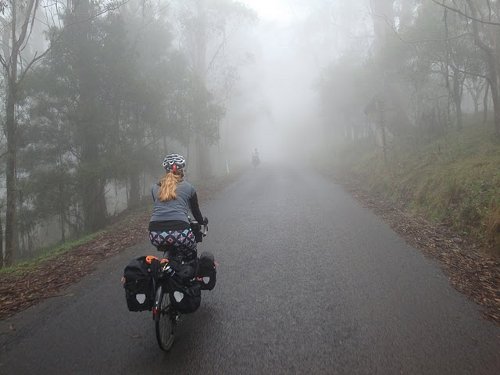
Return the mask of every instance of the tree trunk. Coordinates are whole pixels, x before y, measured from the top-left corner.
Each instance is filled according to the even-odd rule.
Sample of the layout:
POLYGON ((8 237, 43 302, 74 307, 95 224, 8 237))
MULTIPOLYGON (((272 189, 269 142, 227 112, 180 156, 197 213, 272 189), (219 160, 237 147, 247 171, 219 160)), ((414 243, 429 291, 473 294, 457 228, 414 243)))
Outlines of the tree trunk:
MULTIPOLYGON (((5 25, 5 30, 9 29, 10 34, 9 38, 10 40, 3 48, 4 55, 3 60, 6 82, 5 123, 5 132, 7 144, 6 179, 6 199, 5 242, 5 264, 8 266, 12 264, 14 254, 17 250, 17 222, 16 215, 17 193, 17 177, 16 173, 17 151, 17 128, 18 126, 16 117, 17 91, 19 83, 18 75, 22 76, 22 64, 19 68, 20 55, 21 47, 26 43, 29 38, 28 28, 30 23, 34 21, 38 1, 32 0, 24 3, 14 1, 10 1, 11 11, 11 16, 10 23, 5 25), (9 57, 7 56, 9 43, 11 48, 9 57), (20 26, 18 31, 18 20, 20 26)), ((6 30, 3 35, 3 39, 6 39, 6 30)))
MULTIPOLYGON (((198 95, 198 102, 195 108, 194 120, 195 136, 195 148, 197 169, 199 178, 205 178, 211 176, 211 164, 208 146, 204 135, 202 135, 205 121, 203 108, 207 108, 206 95, 198 95)), ((206 76, 207 66, 207 20, 206 7, 203 1, 197 3, 198 21, 196 39, 196 46, 194 64, 194 68, 197 75, 197 85, 199 85, 199 94, 205 90, 207 78, 206 76)))
POLYGON ((485 85, 485 92, 483 102, 483 124, 486 124, 488 119, 488 106, 489 92, 490 86, 488 80, 485 85))
POLYGON ((96 117, 97 100, 95 95, 97 91, 98 79, 92 71, 91 38, 91 23, 87 20, 91 18, 90 0, 81 0, 75 8, 75 13, 77 25, 76 29, 77 33, 76 42, 79 44, 75 46, 78 57, 76 69, 80 86, 79 91, 80 96, 78 106, 78 126, 82 148, 80 165, 82 172, 82 179, 80 183, 84 221, 84 231, 92 232, 102 228, 107 222, 107 213, 104 190, 106 182, 98 168, 100 161, 99 143, 102 142, 100 131, 100 125, 96 117))
POLYGON ((495 132, 497 137, 500 137, 500 100, 498 91, 498 87, 494 88, 492 84, 491 91, 493 104, 494 116, 495 132))
POLYGON ((131 173, 129 176, 129 184, 130 188, 129 191, 128 204, 128 208, 133 208, 138 206, 140 202, 140 176, 136 173, 131 173))
POLYGON ((209 147, 206 142, 205 138, 203 136, 196 134, 196 147, 197 163, 197 167, 199 174, 198 178, 204 179, 210 177, 212 173, 210 158, 209 147))
POLYGON ((499 87, 498 83, 499 81, 499 77, 497 68, 496 61, 493 54, 488 54, 489 69, 490 81, 490 88, 493 105, 494 117, 494 123, 496 136, 500 138, 500 106, 499 87))
POLYGON ((392 28, 394 20, 394 13, 393 6, 394 0, 376 0, 370 2, 375 37, 374 40, 374 46, 375 54, 379 56, 384 55, 384 50, 389 36, 392 36, 393 32, 392 28))
POLYGON ((94 174, 91 174, 82 186, 82 197, 84 220, 84 228, 85 232, 94 232, 104 227, 107 222, 107 211, 105 199, 105 182, 100 178, 94 174))
POLYGON ((455 108, 456 118, 456 125, 458 130, 463 130, 463 114, 461 105, 462 103, 462 90, 461 88, 462 82, 460 81, 459 74, 456 70, 454 70, 453 79, 453 100, 455 108))
POLYGON ((497 87, 494 94, 492 89, 492 96, 494 111, 494 115, 495 133, 498 139, 499 137, 500 139, 500 100, 498 90, 498 85, 497 87))
POLYGON ((4 238, 3 231, 3 224, 1 218, 1 214, 0 216, 0 270, 4 265, 4 251, 3 242, 4 238))
POLYGON ((5 123, 7 143, 6 183, 6 216, 5 239, 5 255, 4 262, 6 266, 12 265, 14 254, 17 249, 16 205, 17 201, 16 174, 17 146, 17 126, 15 114, 16 99, 17 61, 13 60, 9 79, 7 87, 6 114, 6 123, 5 123))
MULTIPOLYGON (((59 203, 59 213, 60 221, 61 237, 61 241, 63 244, 66 240, 65 221, 66 223, 65 205, 62 199, 61 199, 59 203)), ((64 186, 62 182, 59 182, 59 191, 60 197, 64 197, 64 186)))
POLYGON ((383 153, 384 161, 387 165, 387 155, 386 132, 385 105, 385 101, 381 99, 380 99, 377 104, 377 108, 379 112, 379 126, 381 130, 381 138, 383 153))

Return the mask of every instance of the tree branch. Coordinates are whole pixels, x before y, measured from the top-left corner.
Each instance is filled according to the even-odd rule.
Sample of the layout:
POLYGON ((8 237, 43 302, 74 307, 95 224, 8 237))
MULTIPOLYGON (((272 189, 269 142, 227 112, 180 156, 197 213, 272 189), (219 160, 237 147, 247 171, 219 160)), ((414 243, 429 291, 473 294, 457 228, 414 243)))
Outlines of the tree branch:
POLYGON ((445 42, 454 40, 473 35, 473 34, 469 32, 465 32, 461 34, 452 36, 451 37, 447 37, 443 39, 430 39, 412 40, 408 40, 404 39, 395 27, 395 26, 391 24, 385 15, 375 14, 377 13, 370 13, 376 17, 382 18, 385 22, 391 29, 398 39, 402 42, 406 44, 419 44, 428 43, 445 42))
MULTIPOLYGON (((19 51, 23 51, 26 47, 33 31, 34 23, 36 18, 36 14, 38 6, 38 0, 37 0, 37 4, 35 4, 35 8, 32 15, 31 20, 29 33, 25 41, 23 46, 21 47, 19 51)), ((28 15, 27 18, 29 18, 28 15)))
MULTIPOLYGON (((32 16, 27 16, 24 21, 22 34, 21 34, 16 42, 17 47, 24 42, 22 41, 26 38, 26 42, 23 47, 24 48, 27 44, 31 30, 27 39, 26 36, 28 27, 31 23, 31 28, 32 30, 36 14, 36 8, 39 4, 39 0, 31 0, 30 5, 30 9, 28 14, 32 14, 32 16)), ((51 41, 49 47, 39 56, 37 51, 33 58, 22 72, 18 80, 19 83, 24 79, 27 73, 31 68, 35 64, 42 59, 49 53, 53 46, 53 43, 61 39, 63 33, 59 33, 58 37, 51 41)), ((122 2, 106 8, 84 21, 75 22, 67 25, 66 27, 70 27, 82 22, 89 22, 106 13, 116 10, 132 0, 123 0, 122 2)), ((8 64, 0 53, 0 63, 8 72, 8 64)), ((22 50, 21 48, 18 52, 22 50)))
POLYGON ((33 18, 36 14, 36 11, 38 6, 39 0, 30 0, 25 14, 26 14, 21 30, 21 34, 20 34, 18 39, 17 40, 13 40, 13 42, 16 46, 16 50, 20 50, 19 49, 24 42, 26 37, 28 27, 30 23, 32 16, 32 12, 33 14, 33 18))
MULTIPOLYGON (((485 43, 481 38, 479 34, 478 24, 476 22, 472 22, 472 26, 473 30, 474 40, 477 45, 487 53, 489 58, 493 58, 494 52, 493 48, 492 48, 485 43)), ((474 18, 478 18, 474 16, 478 15, 477 14, 476 9, 473 3, 469 0, 467 0, 467 2, 474 18)))
POLYGON ((7 63, 3 57, 4 56, 0 55, 0 62, 3 67, 6 71, 8 71, 8 67, 7 63))
MULTIPOLYGON (((463 74, 466 75, 479 77, 489 81, 489 77, 483 74, 475 72, 467 71, 454 66, 451 67, 458 72, 463 74)), ((448 74, 448 77, 452 77, 454 76, 446 72, 441 71, 443 70, 438 70, 430 69, 430 72, 436 74, 440 74, 445 76, 448 74)))
POLYGON ((469 15, 456 8, 447 5, 436 0, 430 0, 434 3, 444 8, 459 14, 468 19, 484 24, 492 25, 496 26, 500 26, 500 23, 498 22, 489 21, 478 18, 473 16, 469 16, 469 15))
POLYGON ((48 54, 51 49, 52 46, 49 46, 41 55, 37 56, 37 53, 39 52, 35 52, 35 54, 32 60, 28 64, 21 74, 20 78, 19 78, 18 82, 21 82, 24 78, 31 67, 37 62, 43 58, 48 54))
POLYGON ((224 37, 216 52, 214 54, 210 62, 207 67, 206 71, 209 72, 211 69, 213 65, 215 60, 219 53, 221 51, 225 44, 226 43, 225 36, 224 37))

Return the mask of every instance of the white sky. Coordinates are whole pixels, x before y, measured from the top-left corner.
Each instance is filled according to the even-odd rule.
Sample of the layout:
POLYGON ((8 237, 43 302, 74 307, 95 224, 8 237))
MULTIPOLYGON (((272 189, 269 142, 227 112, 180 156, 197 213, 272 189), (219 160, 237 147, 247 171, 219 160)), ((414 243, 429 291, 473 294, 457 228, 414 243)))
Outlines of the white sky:
POLYGON ((257 146, 263 160, 278 159, 298 150, 307 151, 307 147, 313 147, 321 136, 317 93, 314 88, 323 68, 338 55, 339 51, 352 41, 346 42, 339 33, 344 22, 348 24, 358 21, 359 13, 354 13, 352 1, 359 5, 366 0, 343 0, 333 3, 334 16, 337 16, 339 25, 328 24, 328 14, 323 18, 327 2, 323 0, 237 0, 257 12, 260 21, 253 25, 249 40, 240 42, 256 60, 252 63, 239 68, 239 94, 233 98, 233 104, 225 119, 228 137, 231 141, 230 145, 235 153, 241 153, 243 160, 248 160, 252 150, 257 146), (322 32, 316 27, 317 23, 329 28, 322 32), (336 44, 338 34, 341 43, 336 44), (353 21, 349 16, 355 14, 353 21))
POLYGON ((246 126, 236 127, 237 136, 231 137, 234 141, 231 146, 241 152, 244 160, 248 159, 252 150, 257 146, 263 160, 280 159, 287 153, 290 146, 301 133, 305 122, 311 117, 309 113, 313 110, 311 86, 313 79, 318 73, 311 65, 312 57, 301 50, 298 38, 303 19, 309 14, 302 9, 303 1, 307 6, 309 0, 238 0, 257 12, 260 21, 253 25, 252 40, 242 43, 255 57, 255 62, 240 68, 239 75, 239 85, 242 97, 234 99, 239 102, 227 119, 229 133, 235 129, 234 123, 244 122, 246 117, 252 117, 246 126), (235 140, 239 136, 241 140, 235 140))
POLYGON ((291 20, 292 15, 292 11, 290 6, 286 0, 240 0, 240 2, 246 4, 250 8, 254 9, 258 14, 259 18, 266 21, 270 20, 277 21, 285 23, 291 20))

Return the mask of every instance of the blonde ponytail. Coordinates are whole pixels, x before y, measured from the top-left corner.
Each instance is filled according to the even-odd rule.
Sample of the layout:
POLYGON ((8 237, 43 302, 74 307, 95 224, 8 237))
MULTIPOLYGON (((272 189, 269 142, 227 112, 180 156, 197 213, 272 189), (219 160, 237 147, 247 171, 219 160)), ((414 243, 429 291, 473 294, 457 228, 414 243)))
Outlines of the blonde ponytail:
POLYGON ((183 173, 174 173, 173 171, 169 171, 160 181, 160 185, 158 195, 159 200, 163 202, 172 200, 176 198, 176 192, 177 184, 182 181, 183 177, 183 173))

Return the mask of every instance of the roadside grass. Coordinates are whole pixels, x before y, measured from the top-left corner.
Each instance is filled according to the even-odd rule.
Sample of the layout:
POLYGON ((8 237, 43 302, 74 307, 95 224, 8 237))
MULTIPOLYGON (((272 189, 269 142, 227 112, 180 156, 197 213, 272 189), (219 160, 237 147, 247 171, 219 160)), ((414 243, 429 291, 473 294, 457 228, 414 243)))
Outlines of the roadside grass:
POLYGON ((445 136, 429 140, 425 145, 409 141, 390 147, 385 161, 381 149, 366 141, 343 147, 337 151, 341 157, 337 157, 335 168, 352 178, 368 192, 377 194, 410 212, 421 215, 432 222, 446 224, 461 234, 479 241, 480 245, 493 250, 496 255, 500 255, 500 142, 495 137, 492 124, 467 126, 460 132, 454 131, 445 136))
POLYGON ((100 235, 106 232, 106 230, 101 230, 101 231, 93 233, 71 241, 68 241, 58 245, 42 249, 39 254, 32 259, 20 262, 8 267, 0 268, 0 275, 5 275, 9 274, 18 275, 22 275, 37 267, 37 266, 46 261, 49 261, 70 251, 78 246, 86 243, 94 239, 100 235))

